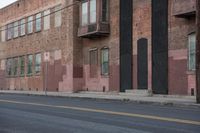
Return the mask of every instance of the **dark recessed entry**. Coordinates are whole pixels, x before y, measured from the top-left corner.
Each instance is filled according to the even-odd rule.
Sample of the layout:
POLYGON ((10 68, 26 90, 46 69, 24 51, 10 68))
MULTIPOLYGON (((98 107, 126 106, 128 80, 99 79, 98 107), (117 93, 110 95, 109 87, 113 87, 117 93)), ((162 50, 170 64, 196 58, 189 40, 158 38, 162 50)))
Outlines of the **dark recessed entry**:
POLYGON ((133 1, 131 0, 120 0, 120 91, 123 92, 128 89, 132 89, 132 19, 133 5, 133 1))
POLYGON ((153 93, 158 94, 168 94, 168 0, 152 0, 152 85, 153 93))
POLYGON ((142 38, 138 40, 137 43, 137 53, 138 51, 137 60, 137 75, 138 85, 138 89, 148 89, 148 47, 147 43, 148 45, 148 40, 146 38, 142 38))

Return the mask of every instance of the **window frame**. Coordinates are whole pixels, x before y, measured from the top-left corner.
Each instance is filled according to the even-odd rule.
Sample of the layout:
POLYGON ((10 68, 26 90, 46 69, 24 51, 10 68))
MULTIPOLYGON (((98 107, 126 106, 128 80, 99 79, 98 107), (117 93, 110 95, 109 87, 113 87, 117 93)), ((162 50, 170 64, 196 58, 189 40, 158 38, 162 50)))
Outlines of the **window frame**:
MULTIPOLYGON (((98 48, 93 48, 89 49, 89 60, 90 74, 90 78, 95 78, 95 75, 91 75, 94 73, 92 73, 92 69, 94 66, 98 67, 98 48), (94 64, 92 60, 92 56, 93 51, 96 55, 96 56, 97 57, 93 58, 94 60, 95 58, 94 64)), ((98 74, 98 72, 96 72, 96 77, 98 74)))
POLYGON ((13 29, 14 31, 13 27, 13 23, 9 23, 8 25, 7 23, 7 38, 6 36, 7 40, 11 40, 13 37, 13 31, 14 33, 13 29))
POLYGON ((26 64, 27 68, 27 71, 26 72, 28 76, 29 76, 33 75, 33 54, 29 54, 28 56, 27 54, 27 66, 26 64), (31 56, 32 57, 31 61, 31 65, 30 63, 30 60, 29 56, 31 56), (32 71, 29 71, 30 70, 32 71))
POLYGON ((13 28, 14 32, 13 34, 13 38, 17 38, 19 35, 19 21, 15 21, 13 24, 13 28))
POLYGON ((25 76, 25 62, 27 61, 25 60, 25 56, 21 56, 19 57, 19 69, 20 69, 20 74, 19 74, 20 76, 25 76), (22 63, 22 59, 23 59, 23 63, 22 63), (23 70, 23 73, 22 73, 22 70, 23 70), (22 65, 22 64, 24 64, 22 65), (22 68, 24 68, 22 69, 22 68))
POLYGON ((27 16, 27 34, 32 34, 33 32, 33 16, 29 16, 28 18, 27 16), (30 20, 29 21, 29 19, 30 19, 30 20))
POLYGON ((36 75, 41 73, 42 67, 42 54, 41 53, 37 53, 35 54, 34 63, 35 61, 34 67, 34 71, 36 75), (40 60, 38 65, 37 59, 37 55, 40 55, 40 60), (37 71, 37 68, 39 68, 39 71, 37 71))
POLYGON ((51 26, 51 10, 50 9, 47 9, 47 10, 43 11, 43 16, 44 18, 43 18, 43 30, 47 30, 50 29, 50 26, 51 26), (45 22, 47 22, 45 23, 45 22), (47 23, 47 24, 46 24, 47 23))
POLYGON ((13 60, 12 58, 7 58, 6 61, 6 75, 9 77, 13 76, 12 75, 12 66, 13 62, 12 64, 13 60))
POLYGON ((35 30, 36 32, 40 32, 42 29, 42 13, 40 12, 36 14, 35 17, 35 30))
POLYGON ((12 67, 13 71, 12 69, 13 73, 12 75, 15 77, 18 76, 18 68, 19 62, 18 57, 14 57, 13 60, 13 65, 12 63, 13 66, 12 67))
POLYGON ((100 63, 101 67, 101 75, 104 76, 109 76, 109 64, 110 62, 109 60, 110 56, 109 58, 110 54, 109 51, 110 53, 110 49, 107 47, 103 47, 101 50, 101 65, 100 63), (108 69, 107 67, 107 72, 106 73, 102 72, 105 71, 103 69, 105 61, 103 61, 103 56, 104 58, 103 53, 106 49, 108 53, 108 61, 106 62, 108 66, 107 65, 108 69))
POLYGON ((109 19, 110 15, 109 17, 110 7, 109 9, 110 3, 109 4, 110 0, 106 0, 107 4, 106 2, 107 6, 106 4, 106 20, 103 20, 104 12, 103 8, 104 10, 103 5, 103 0, 102 0, 101 5, 101 21, 105 23, 108 23, 109 21, 109 19))
POLYGON ((98 10, 98 0, 95 0, 96 5, 95 6, 96 9, 94 10, 96 11, 95 16, 96 14, 95 18, 95 22, 91 22, 91 0, 82 0, 80 8, 81 13, 80 11, 80 26, 84 27, 85 26, 93 24, 96 24, 98 20, 97 21, 98 16, 97 18, 98 10), (87 14, 86 17, 87 15, 86 21, 87 19, 87 23, 83 23, 83 4, 86 3, 87 3, 87 14))
POLYGON ((56 28, 62 26, 62 12, 61 8, 62 10, 62 5, 58 5, 54 7, 54 13, 55 11, 54 16, 54 27, 56 28), (60 21, 57 20, 58 18, 59 20, 60 21), (59 22, 59 23, 58 24, 58 22, 59 22))
POLYGON ((195 71, 196 69, 196 56, 195 58, 196 54, 196 33, 194 32, 188 35, 188 70, 191 71, 195 71), (192 46, 191 42, 191 38, 193 38, 194 36, 194 53, 193 52, 192 54, 194 54, 194 55, 193 59, 194 57, 194 68, 192 68, 193 65, 191 65, 191 48, 191 44, 192 46))
POLYGON ((20 29, 20 36, 22 36, 26 35, 26 19, 24 18, 20 20, 20 27, 19 25, 20 29))

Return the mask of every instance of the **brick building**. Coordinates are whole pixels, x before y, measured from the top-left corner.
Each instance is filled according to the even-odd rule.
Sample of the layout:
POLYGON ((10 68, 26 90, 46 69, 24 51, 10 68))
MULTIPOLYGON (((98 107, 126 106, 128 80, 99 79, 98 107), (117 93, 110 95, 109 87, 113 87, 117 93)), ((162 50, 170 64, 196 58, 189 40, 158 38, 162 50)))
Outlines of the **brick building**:
POLYGON ((18 0, 18 1, 6 7, 0 9, 0 25, 1 29, 0 44, 0 60, 1 64, 0 71, 0 89, 44 91, 46 87, 48 91, 61 91, 66 92, 89 91, 124 92, 128 90, 151 90, 157 94, 190 95, 195 95, 196 89, 195 82, 195 23, 196 5, 195 0, 161 0, 128 0, 37 0, 18 0))

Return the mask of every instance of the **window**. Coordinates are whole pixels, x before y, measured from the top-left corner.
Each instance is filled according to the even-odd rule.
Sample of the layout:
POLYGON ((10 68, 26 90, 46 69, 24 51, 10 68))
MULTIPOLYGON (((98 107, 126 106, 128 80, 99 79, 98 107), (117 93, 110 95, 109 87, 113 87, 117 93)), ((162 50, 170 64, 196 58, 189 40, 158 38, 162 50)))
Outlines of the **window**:
POLYGON ((25 70, 25 58, 26 57, 22 56, 18 59, 20 59, 20 75, 23 76, 24 76, 25 72, 24 74, 25 70))
POLYGON ((96 0, 90 0, 90 23, 96 23, 96 0))
POLYGON ((32 69, 33 63, 33 55, 28 55, 27 69, 27 74, 30 75, 32 74, 32 70, 34 69, 32 69))
POLYGON ((36 16, 36 32, 41 31, 41 13, 38 13, 36 16))
POLYGON ((40 54, 36 54, 35 59, 35 73, 37 74, 41 72, 41 54, 39 53, 40 54))
POLYGON ((102 0, 102 20, 103 22, 107 22, 108 20, 108 0, 102 0))
POLYGON ((16 76, 17 76, 18 72, 18 58, 13 58, 13 75, 16 76))
POLYGON ((101 71, 102 75, 108 75, 109 71, 109 49, 107 48, 105 48, 101 50, 101 71))
POLYGON ((25 35, 25 19, 22 19, 20 22, 20 34, 21 36, 25 35))
POLYGON ((90 55, 89 54, 90 60, 90 78, 94 78, 97 77, 98 63, 98 52, 96 48, 95 49, 91 49, 89 53, 90 55))
POLYGON ((1 28, 1 42, 5 42, 5 36, 6 30, 5 26, 1 28))
POLYGON ((7 59, 6 64, 6 66, 7 76, 11 76, 12 74, 12 59, 10 58, 11 59, 7 59))
POLYGON ((82 7, 81 12, 82 10, 81 19, 81 25, 84 26, 89 24, 96 23, 97 11, 97 4, 96 0, 86 0, 82 2, 82 7))
POLYGON ((54 12, 55 10, 55 27, 57 27, 61 26, 62 21, 61 18, 62 20, 61 10, 61 6, 56 6, 54 12))
POLYGON ((12 39, 13 35, 13 24, 11 23, 12 24, 8 24, 7 29, 7 40, 12 39))
POLYGON ((46 10, 45 12, 44 10, 44 30, 46 30, 50 28, 50 10, 46 10))
POLYGON ((188 41, 189 45, 189 59, 188 63, 190 64, 188 64, 189 68, 190 71, 195 70, 196 58, 195 59, 196 54, 195 50, 196 52, 196 36, 194 32, 192 35, 191 33, 188 37, 188 39, 189 43, 188 41))
POLYGON ((82 5, 82 26, 89 24, 88 23, 88 2, 86 1, 87 2, 83 2, 82 5))
POLYGON ((18 32, 19 28, 18 25, 18 21, 14 22, 14 38, 18 37, 18 32))
POLYGON ((27 24, 28 28, 28 34, 29 34, 33 32, 33 16, 29 16, 31 17, 28 17, 28 26, 27 24))

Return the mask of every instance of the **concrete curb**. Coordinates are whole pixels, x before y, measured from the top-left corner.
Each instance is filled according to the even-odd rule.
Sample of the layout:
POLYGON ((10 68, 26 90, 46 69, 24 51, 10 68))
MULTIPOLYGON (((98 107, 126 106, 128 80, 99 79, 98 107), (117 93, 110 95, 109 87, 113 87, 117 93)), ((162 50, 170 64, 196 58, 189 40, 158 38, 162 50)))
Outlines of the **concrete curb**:
POLYGON ((0 94, 10 94, 27 95, 44 96, 53 97, 57 97, 76 98, 86 99, 101 100, 120 101, 127 102, 131 102, 141 104, 150 104, 155 105, 170 106, 181 107, 185 107, 200 108, 200 104, 196 104, 195 101, 194 97, 187 97, 189 96, 179 98, 170 96, 170 97, 163 96, 165 97, 160 96, 154 96, 148 97, 140 96, 122 95, 115 93, 116 94, 107 93, 109 94, 97 93, 75 93, 57 92, 48 92, 46 96, 45 92, 31 91, 4 91, 0 90, 0 94))

